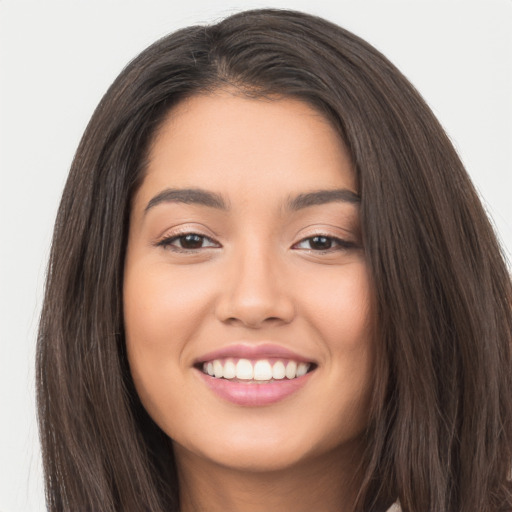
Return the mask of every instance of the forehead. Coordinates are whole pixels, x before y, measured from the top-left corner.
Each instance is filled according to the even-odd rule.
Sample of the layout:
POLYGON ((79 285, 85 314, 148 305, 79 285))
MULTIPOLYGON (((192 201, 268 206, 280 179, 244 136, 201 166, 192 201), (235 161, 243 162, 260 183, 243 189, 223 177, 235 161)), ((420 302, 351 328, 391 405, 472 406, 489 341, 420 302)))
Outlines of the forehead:
POLYGON ((259 196, 267 200, 274 196, 291 195, 308 190, 345 188, 356 192, 355 177, 348 152, 337 131, 325 117, 304 102, 293 98, 270 99, 254 99, 221 91, 214 94, 192 96, 171 110, 159 129, 150 149, 146 175, 138 195, 149 201, 151 194, 170 187, 200 187, 219 192, 223 195, 238 197, 259 196))

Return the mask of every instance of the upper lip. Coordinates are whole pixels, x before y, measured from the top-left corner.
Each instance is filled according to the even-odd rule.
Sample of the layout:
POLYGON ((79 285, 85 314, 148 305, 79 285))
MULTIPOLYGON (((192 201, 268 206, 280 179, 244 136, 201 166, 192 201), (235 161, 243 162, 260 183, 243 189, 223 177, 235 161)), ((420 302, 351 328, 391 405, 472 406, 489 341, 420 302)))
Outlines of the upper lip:
POLYGON ((273 358, 279 358, 293 360, 299 362, 309 363, 314 362, 311 358, 305 357, 283 346, 270 343, 252 344, 246 343, 239 343, 237 344, 229 345, 202 355, 195 360, 193 364, 196 364, 217 359, 232 358, 258 359, 273 358))

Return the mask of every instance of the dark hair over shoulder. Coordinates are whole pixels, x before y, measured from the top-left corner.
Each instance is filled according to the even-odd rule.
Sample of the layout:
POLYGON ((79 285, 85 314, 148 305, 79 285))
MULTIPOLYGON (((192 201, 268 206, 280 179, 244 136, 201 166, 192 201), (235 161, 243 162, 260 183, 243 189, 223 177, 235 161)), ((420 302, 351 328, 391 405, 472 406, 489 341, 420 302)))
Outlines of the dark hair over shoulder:
POLYGON ((292 96, 307 102, 329 118, 350 150, 359 186, 364 247, 374 292, 377 361, 370 423, 366 433, 367 450, 361 465, 361 486, 357 503, 357 511, 382 511, 398 497, 405 511, 494 512, 512 507, 509 476, 512 458, 512 297, 511 280, 492 229, 469 178, 442 128, 414 88, 387 59, 363 40, 325 20, 295 11, 265 9, 238 13, 214 25, 184 28, 154 43, 127 66, 107 92, 92 117, 75 156, 57 216, 39 333, 37 356, 37 400, 49 510, 156 511, 178 510, 177 480, 170 442, 144 411, 133 387, 124 347, 122 289, 130 200, 143 178, 149 144, 168 110, 186 97, 228 86, 252 97, 292 96))

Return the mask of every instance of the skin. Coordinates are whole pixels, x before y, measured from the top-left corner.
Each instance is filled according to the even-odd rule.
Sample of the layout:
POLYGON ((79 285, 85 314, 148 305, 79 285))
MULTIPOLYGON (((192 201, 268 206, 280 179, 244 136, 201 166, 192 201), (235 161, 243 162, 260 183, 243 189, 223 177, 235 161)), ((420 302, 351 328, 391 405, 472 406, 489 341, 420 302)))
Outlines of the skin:
POLYGON ((194 96, 172 109, 151 146, 147 174, 133 201, 124 276, 124 305, 127 352, 133 379, 142 403, 155 422, 172 438, 179 475, 182 512, 200 511, 349 511, 357 488, 357 468, 362 451, 361 435, 367 423, 369 398, 372 385, 373 350, 370 324, 371 294, 360 234, 358 203, 336 200, 291 211, 286 205, 290 197, 320 190, 342 189, 357 192, 351 160, 338 134, 326 119, 303 102, 293 99, 248 99, 226 90, 214 94, 194 96), (215 395, 205 384, 193 361, 212 350, 240 342, 247 344, 276 343, 316 362, 317 366, 304 388, 274 404, 254 407, 236 405, 215 395), (221 195, 229 209, 172 201, 151 202, 162 190, 198 188, 221 195), (197 247, 183 251, 186 232, 201 235, 197 247), (329 237, 322 248, 315 235, 329 237))

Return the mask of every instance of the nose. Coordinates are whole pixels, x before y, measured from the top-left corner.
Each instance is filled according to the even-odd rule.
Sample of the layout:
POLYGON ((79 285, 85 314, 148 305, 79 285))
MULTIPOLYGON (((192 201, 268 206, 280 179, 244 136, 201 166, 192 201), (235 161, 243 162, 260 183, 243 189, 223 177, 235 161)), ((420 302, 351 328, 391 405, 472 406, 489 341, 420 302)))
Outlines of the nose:
POLYGON ((258 251, 253 248, 240 252, 230 261, 223 289, 216 306, 216 315, 218 319, 225 323, 241 325, 248 328, 255 329, 270 325, 277 325, 290 323, 295 315, 295 308, 290 285, 282 268, 283 263, 273 256, 264 248, 258 251))

